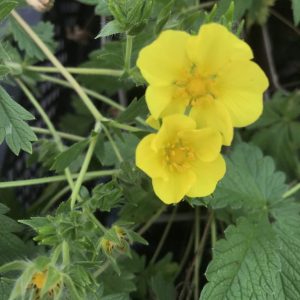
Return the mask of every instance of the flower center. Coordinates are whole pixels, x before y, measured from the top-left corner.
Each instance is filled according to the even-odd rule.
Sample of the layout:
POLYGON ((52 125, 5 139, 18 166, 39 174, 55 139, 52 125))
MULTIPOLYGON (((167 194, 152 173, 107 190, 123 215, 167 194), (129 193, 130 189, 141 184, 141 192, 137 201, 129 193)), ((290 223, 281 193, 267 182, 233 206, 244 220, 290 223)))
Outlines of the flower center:
POLYGON ((37 272, 37 274, 36 272, 32 278, 32 284, 36 286, 36 288, 41 289, 42 289, 46 280, 47 274, 47 272, 37 272))
POLYGON ((208 104, 215 99, 216 95, 216 75, 206 75, 198 69, 196 65, 194 65, 188 69, 183 70, 180 75, 180 79, 179 79, 174 82, 175 87, 175 91, 173 97, 181 99, 187 103, 192 106, 196 106, 208 104))
POLYGON ((166 147, 164 149, 164 161, 166 165, 170 171, 181 172, 185 171, 191 167, 191 162, 196 158, 193 150, 191 147, 184 145, 180 139, 179 139, 174 143, 168 143, 166 147))

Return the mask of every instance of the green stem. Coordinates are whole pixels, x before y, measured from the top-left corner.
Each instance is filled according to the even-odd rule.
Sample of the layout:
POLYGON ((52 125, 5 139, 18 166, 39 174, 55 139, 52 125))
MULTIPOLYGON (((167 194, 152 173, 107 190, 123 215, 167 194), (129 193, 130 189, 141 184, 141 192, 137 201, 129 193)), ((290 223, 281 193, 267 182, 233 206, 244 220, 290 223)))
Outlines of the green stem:
MULTIPOLYGON (((14 181, 0 182, 0 189, 3 188, 11 188, 28 186, 45 184, 64 181, 66 180, 66 176, 64 175, 58 175, 56 176, 46 177, 35 179, 20 180, 14 181)), ((110 176, 118 174, 121 171, 117 169, 113 170, 108 170, 96 171, 88 172, 85 174, 84 181, 92 180, 96 178, 101 177, 110 176)), ((73 179, 77 179, 79 176, 79 174, 73 174, 71 175, 73 179)))
POLYGON ((70 73, 66 69, 57 58, 53 55, 51 51, 35 32, 31 28, 22 18, 15 10, 11 14, 12 16, 21 27, 29 36, 33 41, 41 50, 46 56, 65 78, 72 86, 73 88, 84 103, 90 112, 97 121, 102 121, 102 116, 101 114, 93 103, 78 83, 70 73))
POLYGON ((300 183, 297 184, 285 193, 284 192, 283 198, 287 198, 291 196, 296 193, 296 192, 300 190, 300 183))
POLYGON ((156 260, 166 239, 170 230, 176 214, 178 207, 179 206, 175 206, 173 209, 172 213, 170 217, 163 233, 158 245, 154 254, 149 264, 154 264, 154 263, 156 260))
POLYGON ((119 149, 117 145, 113 139, 108 129, 104 126, 102 126, 103 130, 104 130, 105 134, 107 137, 119 162, 122 163, 124 160, 119 149))
POLYGON ((79 194, 79 192, 85 176, 87 172, 88 168, 94 152, 98 137, 98 133, 100 128, 100 123, 97 122, 95 127, 95 131, 96 133, 91 139, 85 158, 81 167, 81 169, 78 177, 75 184, 71 197, 71 209, 73 209, 75 205, 76 200, 79 194))
MULTIPOLYGON (((123 74, 122 70, 105 69, 91 68, 81 68, 68 67, 64 68, 70 73, 72 74, 89 75, 105 75, 110 76, 119 77, 123 74)), ((32 71, 40 73, 60 73, 59 69, 55 67, 37 66, 24 66, 25 70, 32 71)))
MULTIPOLYGON (((63 138, 67 140, 74 141, 76 142, 85 140, 85 138, 80 136, 63 132, 57 131, 56 132, 60 138, 63 138)), ((47 135, 52 135, 51 131, 48 129, 31 126, 31 128, 35 133, 47 135)))
POLYGON ((133 36, 127 34, 126 37, 126 47, 125 54, 124 69, 127 71, 129 71, 131 67, 131 58, 132 52, 133 40, 133 36))
MULTIPOLYGON (((125 111, 126 108, 121 105, 117 103, 113 100, 107 97, 92 90, 85 88, 82 87, 86 94, 96 99, 121 111, 125 111)), ((54 77, 42 74, 40 74, 40 78, 44 80, 45 81, 51 82, 65 87, 70 88, 72 89, 72 85, 68 82, 65 80, 64 80, 54 77)))
MULTIPOLYGON (((85 88, 81 87, 86 93, 88 95, 106 104, 119 110, 120 111, 124 111, 127 109, 121 105, 117 103, 113 100, 107 97, 92 90, 85 88)), ((47 81, 72 89, 72 87, 67 81, 46 75, 40 74, 40 78, 41 78, 45 81, 47 81)), ((115 122, 114 127, 121 126, 119 125, 123 126, 122 129, 129 131, 136 131, 140 130, 134 127, 118 123, 115 122)), ((141 118, 137 116, 136 121, 138 122, 142 125, 148 127, 150 126, 141 118)))
MULTIPOLYGON (((16 78, 15 80, 28 99, 36 109, 41 116, 53 137, 54 140, 59 150, 59 151, 63 152, 64 150, 64 146, 59 135, 58 134, 53 124, 48 116, 42 107, 34 96, 22 81, 16 78)), ((65 174, 68 182, 71 188, 75 187, 74 186, 74 182, 73 182, 69 168, 66 168, 64 171, 65 174)))
POLYGON ((139 128, 135 127, 125 124, 122 124, 117 122, 113 120, 108 122, 108 125, 116 128, 122 129, 126 131, 133 132, 138 132, 143 131, 139 128))
POLYGON ((160 216, 166 209, 168 207, 164 205, 147 221, 143 227, 138 230, 138 234, 141 235, 145 233, 152 225, 160 216))
POLYGON ((213 212, 212 214, 211 229, 211 245, 213 250, 215 247, 216 242, 217 238, 216 222, 215 217, 213 212))
MULTIPOLYGON (((198 255, 197 254, 195 258, 194 275, 194 300, 198 300, 199 298, 199 271, 200 259, 198 255)), ((200 209, 201 208, 197 207, 195 209, 195 235, 194 248, 194 252, 197 253, 199 243, 200 229, 200 209)))
POLYGON ((177 278, 180 275, 186 263, 192 248, 194 235, 195 231, 193 229, 192 231, 189 238, 188 243, 183 256, 180 263, 177 274, 177 278))

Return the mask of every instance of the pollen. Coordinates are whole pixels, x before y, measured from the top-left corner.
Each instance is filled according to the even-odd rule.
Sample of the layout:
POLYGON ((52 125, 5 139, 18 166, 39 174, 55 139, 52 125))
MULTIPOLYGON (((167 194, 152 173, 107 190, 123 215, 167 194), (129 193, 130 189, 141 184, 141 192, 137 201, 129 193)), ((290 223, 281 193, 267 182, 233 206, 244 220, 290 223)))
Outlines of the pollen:
POLYGON ((32 285, 38 289, 42 289, 44 285, 47 278, 47 271, 43 272, 39 272, 35 273, 33 277, 32 278, 32 285))
POLYGON ((183 144, 182 140, 178 139, 175 143, 168 143, 165 148, 164 151, 164 160, 165 164, 169 169, 171 171, 178 172, 182 172, 190 168, 191 166, 191 162, 196 159, 195 154, 192 148, 183 144))

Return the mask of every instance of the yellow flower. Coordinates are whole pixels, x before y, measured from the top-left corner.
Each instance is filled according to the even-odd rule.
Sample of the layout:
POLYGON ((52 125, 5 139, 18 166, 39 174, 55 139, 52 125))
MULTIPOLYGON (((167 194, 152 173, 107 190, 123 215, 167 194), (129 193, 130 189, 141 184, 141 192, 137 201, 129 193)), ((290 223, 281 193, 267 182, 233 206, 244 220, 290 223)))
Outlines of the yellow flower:
POLYGON ((176 113, 183 113, 191 106, 190 115, 196 120, 198 127, 213 127, 220 131, 223 137, 223 144, 230 145, 233 135, 233 127, 243 127, 252 123, 262 114, 262 95, 268 86, 268 81, 264 73, 257 64, 252 61, 253 55, 250 47, 220 24, 212 23, 201 26, 198 35, 193 36, 181 31, 168 30, 163 32, 154 42, 141 50, 138 59, 137 64, 149 85, 146 92, 146 100, 151 114, 155 119, 176 113))
POLYGON ((162 125, 157 134, 150 134, 143 138, 137 147, 136 152, 136 165, 151 177, 154 191, 159 198, 167 204, 176 203, 180 201, 186 195, 192 197, 202 197, 211 194, 214 190, 218 181, 224 176, 225 170, 225 163, 220 154, 222 139, 220 134, 217 130, 210 128, 196 129, 196 122, 191 118, 187 116, 178 114, 174 114, 163 119, 162 125))

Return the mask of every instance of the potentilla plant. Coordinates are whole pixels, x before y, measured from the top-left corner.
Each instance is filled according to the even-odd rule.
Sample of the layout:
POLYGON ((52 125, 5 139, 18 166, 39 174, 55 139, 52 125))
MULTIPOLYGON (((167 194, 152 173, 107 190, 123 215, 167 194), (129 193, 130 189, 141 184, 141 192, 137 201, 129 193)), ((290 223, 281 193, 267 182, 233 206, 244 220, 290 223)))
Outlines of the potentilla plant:
MULTIPOLYGON (((282 90, 275 71, 266 23, 270 9, 273 1, 246 1, 142 0, 77 0, 83 4, 94 6, 94 18, 102 21, 97 37, 101 46, 90 53, 88 59, 79 66, 66 67, 55 55, 58 46, 53 24, 43 21, 31 27, 17 10, 25 1, 3 0, 0 4, 0 19, 4 27, 0 47, 0 143, 10 149, 16 161, 25 158, 29 169, 32 164, 39 168, 36 177, 0 182, 0 299, 16 300, 20 299, 121 300, 134 299, 185 300, 300 299, 300 214, 297 196, 300 189, 299 136, 300 99, 299 92, 282 90), (270 82, 272 87, 266 96, 270 81, 257 63, 251 47, 242 37, 254 22, 262 27, 271 71, 270 82), (40 90, 42 81, 67 90, 68 97, 58 97, 68 109, 58 120, 51 118, 43 106, 40 90), (20 186, 32 189, 36 184, 42 187, 42 195, 29 197, 17 212, 18 201, 8 192, 8 188, 18 193, 20 186), (12 97, 11 90, 19 90, 26 99, 26 103, 12 97), (34 120, 42 120, 41 127, 35 126, 34 120)), ((28 0, 27 5, 38 11, 55 9, 55 1, 28 0)), ((92 42, 82 28, 68 37, 87 44, 92 42)), ((297 1, 292 1, 295 25, 300 22, 300 9, 297 1)), ((297 32, 297 28, 283 20, 297 32)))

